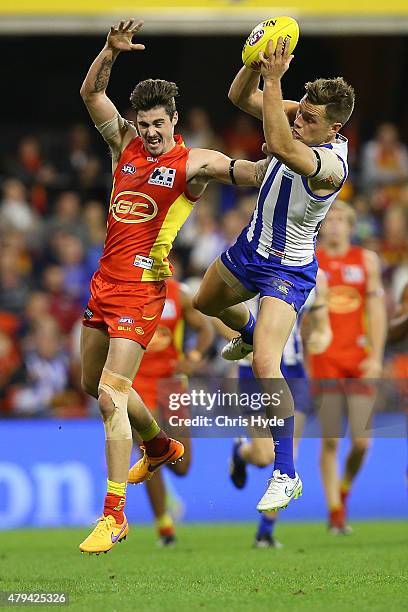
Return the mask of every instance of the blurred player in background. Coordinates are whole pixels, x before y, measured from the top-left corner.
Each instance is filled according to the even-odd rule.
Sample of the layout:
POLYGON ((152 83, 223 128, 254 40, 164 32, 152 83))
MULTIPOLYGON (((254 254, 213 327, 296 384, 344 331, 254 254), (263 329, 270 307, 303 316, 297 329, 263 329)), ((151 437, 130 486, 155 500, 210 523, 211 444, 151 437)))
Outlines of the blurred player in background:
POLYGON ((292 59, 283 40, 279 38, 275 51, 268 42, 268 59, 261 53, 261 71, 264 82, 263 92, 259 88, 260 75, 245 67, 240 70, 231 87, 230 98, 239 108, 262 120, 267 149, 272 156, 250 224, 244 229, 234 245, 222 254, 207 271, 194 303, 202 312, 219 318, 230 328, 240 332, 223 350, 223 356, 230 360, 239 359, 253 351, 253 371, 267 393, 283 391, 279 410, 268 405, 267 416, 284 418, 284 426, 271 426, 271 434, 275 444, 275 459, 273 476, 264 495, 256 507, 261 511, 275 510, 284 507, 302 493, 302 483, 295 471, 293 452, 294 412, 293 398, 281 370, 282 353, 299 312, 314 286, 318 267, 315 255, 315 239, 321 223, 347 176, 347 140, 338 133, 351 115, 354 104, 354 91, 342 78, 320 79, 305 85, 306 93, 299 103, 282 101, 281 80, 292 59), (243 302, 257 294, 262 298, 257 322, 243 302))
MULTIPOLYGON (((328 307, 327 282, 323 272, 318 271, 315 290, 311 292, 304 306, 299 313, 283 352, 281 368, 293 395, 295 408, 294 452, 296 457, 299 440, 303 432, 306 418, 312 408, 312 400, 304 364, 303 347, 303 341, 301 335, 301 328, 302 318, 306 314, 308 319, 306 345, 308 354, 317 354, 323 352, 330 344, 332 336, 328 314, 328 307)), ((231 480, 236 487, 241 489, 245 486, 247 479, 247 464, 263 467, 273 464, 274 458, 274 448, 271 437, 253 427, 249 432, 250 440, 238 439, 234 445, 230 468, 231 480)), ((277 512, 261 514, 254 544, 256 547, 263 548, 267 547, 280 548, 281 544, 274 536, 274 530, 277 517, 277 512)), ((239 379, 244 382, 254 380, 249 357, 239 363, 239 379)), ((228 332, 223 334, 229 339, 237 335, 225 328, 228 332)), ((257 307, 253 315, 257 315, 257 307)))
POLYGON ((375 379, 381 375, 386 331, 386 314, 379 259, 374 252, 351 244, 351 237, 355 220, 355 214, 351 206, 341 201, 335 201, 322 227, 320 246, 317 251, 319 266, 326 274, 329 287, 329 311, 333 340, 326 351, 311 358, 312 376, 317 379, 341 379, 337 381, 321 382, 322 387, 320 414, 322 433, 321 471, 329 512, 329 530, 335 534, 347 534, 350 530, 346 524, 347 502, 352 484, 362 465, 370 444, 370 423, 375 397, 375 387, 371 384, 346 379, 375 379), (347 399, 349 432, 351 439, 351 446, 342 475, 338 473, 337 456, 340 439, 343 404, 347 399))
MULTIPOLYGON (((105 429, 108 472, 107 492, 103 513, 95 529, 80 546, 82 552, 96 553, 107 552, 115 543, 124 539, 129 531, 124 512, 125 496, 132 444, 131 423, 138 432, 146 451, 146 457, 138 463, 139 479, 144 480, 156 469, 181 457, 184 450, 182 444, 167 437, 131 386, 145 351, 159 323, 166 296, 165 279, 173 274, 167 258, 176 235, 212 178, 231 184, 230 159, 219 152, 201 149, 188 149, 174 132, 178 117, 174 99, 178 94, 177 86, 169 81, 148 79, 139 83, 131 94, 131 103, 136 115, 136 125, 124 120, 106 93, 113 63, 121 51, 141 51, 145 46, 132 43, 132 39, 143 23, 130 20, 111 28, 104 47, 93 62, 81 87, 81 95, 97 128, 109 146, 112 157, 113 183, 108 216, 107 235, 99 269, 91 280, 91 295, 84 317, 81 340, 82 382, 85 391, 97 398, 105 429)), ((235 165, 235 180, 238 184, 255 186, 261 183, 266 166, 265 162, 252 163, 240 159, 235 165)))
MULTIPOLYGON (((407 414, 407 436, 408 434, 408 339, 408 283, 403 288, 398 306, 395 314, 389 324, 387 343, 390 350, 395 353, 391 361, 390 372, 391 377, 396 379, 396 385, 399 390, 401 405, 401 409, 407 414)), ((406 483, 408 491, 408 467, 407 465, 406 476, 406 483)))
MULTIPOLYGON (((193 308, 190 293, 187 287, 173 279, 168 279, 167 284, 167 296, 159 324, 145 354, 132 386, 137 392, 144 403, 154 415, 157 421, 165 423, 168 417, 168 395, 169 385, 172 385, 172 391, 185 390, 185 377, 194 374, 202 367, 203 359, 215 336, 210 320, 193 308), (183 354, 184 329, 185 325, 196 333, 195 347, 183 354)), ((166 506, 167 492, 162 474, 159 470, 154 477, 145 481, 151 506, 155 515, 160 544, 165 546, 175 543, 175 526, 166 506)), ((189 436, 183 436, 182 441, 184 448, 183 461, 167 465, 175 474, 182 476, 187 473, 191 459, 191 442, 189 436)), ((135 485, 138 481, 138 469, 133 477, 133 467, 129 472, 128 482, 135 485)), ((142 445, 143 452, 145 457, 145 449, 142 445)))

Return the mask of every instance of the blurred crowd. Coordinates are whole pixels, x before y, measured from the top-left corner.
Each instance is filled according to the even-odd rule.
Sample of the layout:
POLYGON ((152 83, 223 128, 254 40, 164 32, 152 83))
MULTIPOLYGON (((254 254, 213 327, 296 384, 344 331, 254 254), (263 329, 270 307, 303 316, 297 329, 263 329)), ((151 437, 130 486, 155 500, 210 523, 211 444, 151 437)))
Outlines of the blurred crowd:
MULTIPOLYGON (((21 416, 36 415, 76 416, 89 414, 92 407, 80 390, 79 341, 82 314, 87 303, 89 281, 98 264, 104 243, 107 211, 111 180, 109 153, 97 132, 87 125, 73 125, 66 134, 28 134, 0 157, 0 414, 21 416)), ((360 144, 353 127, 349 128, 351 173, 339 197, 354 204, 358 217, 353 242, 376 251, 381 258, 389 315, 393 314, 408 276, 408 149, 401 140, 397 126, 386 122, 378 127, 368 142, 360 144)), ((256 202, 256 190, 212 184, 186 223, 176 241, 172 256, 179 277, 194 286, 217 255, 234 240, 249 220, 256 202)), ((263 140, 261 125, 239 112, 222 133, 215 133, 209 115, 201 108, 193 108, 186 115, 185 123, 179 130, 188 146, 218 149, 235 158, 260 159, 263 140)))

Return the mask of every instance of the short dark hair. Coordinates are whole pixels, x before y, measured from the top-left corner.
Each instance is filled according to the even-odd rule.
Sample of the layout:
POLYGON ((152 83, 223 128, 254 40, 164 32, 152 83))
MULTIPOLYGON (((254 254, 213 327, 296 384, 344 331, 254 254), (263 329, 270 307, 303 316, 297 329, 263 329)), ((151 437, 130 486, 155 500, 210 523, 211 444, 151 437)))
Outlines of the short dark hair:
POLYGON ((326 115, 329 121, 334 122, 338 122, 344 125, 350 117, 354 108, 355 94, 353 87, 346 82, 343 77, 338 77, 334 78, 319 78, 312 82, 307 82, 305 85, 307 99, 311 104, 322 105, 326 106, 326 115))
POLYGON ((157 79, 148 79, 138 83, 131 94, 130 99, 131 104, 136 113, 139 111, 148 111, 155 107, 160 106, 164 107, 167 114, 172 119, 176 111, 175 98, 179 94, 177 85, 173 82, 157 79))

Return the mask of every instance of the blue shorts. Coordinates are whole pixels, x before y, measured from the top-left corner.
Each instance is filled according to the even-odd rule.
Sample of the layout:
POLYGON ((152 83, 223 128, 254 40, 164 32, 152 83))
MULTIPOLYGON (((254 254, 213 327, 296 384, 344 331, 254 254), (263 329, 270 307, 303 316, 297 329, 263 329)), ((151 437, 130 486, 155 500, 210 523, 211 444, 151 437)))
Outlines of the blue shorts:
MULTIPOLYGON (((313 411, 313 400, 310 388, 310 384, 305 372, 303 365, 300 363, 293 366, 286 366, 281 362, 281 371, 287 382, 293 397, 295 410, 301 412, 306 415, 310 415, 313 411)), ((240 392, 242 393, 257 390, 257 387, 253 387, 250 382, 256 380, 253 374, 252 368, 248 365, 240 366, 238 375, 240 383, 240 392)), ((243 411, 246 413, 252 411, 243 411)))
POLYGON ((302 307, 311 291, 315 286, 318 264, 316 258, 311 263, 304 266, 284 266, 275 258, 267 259, 256 252, 247 240, 244 230, 234 245, 221 254, 221 261, 248 291, 265 296, 275 297, 292 305, 298 313, 302 307))

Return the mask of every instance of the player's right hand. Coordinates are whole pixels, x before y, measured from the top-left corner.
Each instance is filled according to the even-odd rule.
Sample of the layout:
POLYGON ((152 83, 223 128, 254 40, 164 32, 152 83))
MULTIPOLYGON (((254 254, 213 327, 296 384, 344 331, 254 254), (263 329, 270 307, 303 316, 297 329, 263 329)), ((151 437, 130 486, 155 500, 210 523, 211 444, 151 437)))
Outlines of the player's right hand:
POLYGON ((123 20, 116 26, 112 26, 107 37, 107 46, 111 49, 119 52, 123 51, 144 50, 145 46, 142 44, 133 44, 132 41, 133 36, 141 29, 144 23, 142 20, 136 21, 132 18, 127 21, 123 20))

